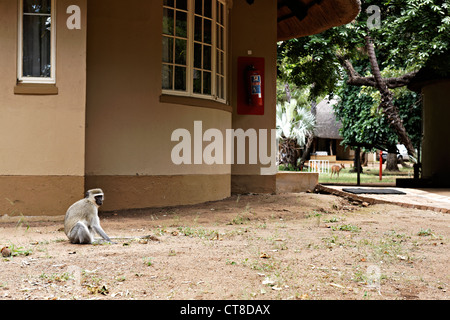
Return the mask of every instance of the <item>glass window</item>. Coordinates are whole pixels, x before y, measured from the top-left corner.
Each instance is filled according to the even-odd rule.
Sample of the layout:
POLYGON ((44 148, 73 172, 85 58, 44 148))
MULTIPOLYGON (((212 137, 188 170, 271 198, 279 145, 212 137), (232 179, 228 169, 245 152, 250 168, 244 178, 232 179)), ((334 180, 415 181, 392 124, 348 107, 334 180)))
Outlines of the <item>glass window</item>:
POLYGON ((52 16, 54 0, 21 0, 20 5, 19 46, 19 61, 18 80, 24 82, 54 82, 54 32, 52 24, 52 16))
POLYGON ((164 0, 163 5, 162 70, 162 88, 164 93, 181 94, 201 97, 219 100, 225 103, 226 97, 226 5, 220 0, 164 0))
POLYGON ((168 90, 186 91, 187 48, 188 27, 187 10, 187 0, 164 0, 163 19, 163 32, 162 47, 163 53, 162 88, 168 90))

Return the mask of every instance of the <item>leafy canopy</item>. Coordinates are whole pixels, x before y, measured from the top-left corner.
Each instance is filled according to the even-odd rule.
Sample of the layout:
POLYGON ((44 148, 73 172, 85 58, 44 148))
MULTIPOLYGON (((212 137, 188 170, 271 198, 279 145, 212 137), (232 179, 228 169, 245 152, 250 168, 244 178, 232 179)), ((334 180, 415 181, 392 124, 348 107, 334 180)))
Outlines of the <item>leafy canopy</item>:
MULTIPOLYGON (((298 86, 314 84, 311 92, 312 96, 334 92, 344 77, 344 72, 337 55, 345 56, 354 63, 366 58, 364 47, 364 38, 369 32, 374 41, 377 55, 381 69, 400 70, 404 73, 414 70, 418 70, 426 65, 443 74, 450 74, 450 62, 447 54, 450 49, 450 4, 448 0, 368 0, 362 2, 362 9, 355 21, 349 24, 327 30, 319 34, 282 42, 278 44, 279 77, 298 86), (368 30, 367 21, 371 15, 366 13, 366 9, 371 5, 377 5, 381 12, 381 28, 368 30)), ((370 75, 370 69, 367 69, 366 75, 370 75)))

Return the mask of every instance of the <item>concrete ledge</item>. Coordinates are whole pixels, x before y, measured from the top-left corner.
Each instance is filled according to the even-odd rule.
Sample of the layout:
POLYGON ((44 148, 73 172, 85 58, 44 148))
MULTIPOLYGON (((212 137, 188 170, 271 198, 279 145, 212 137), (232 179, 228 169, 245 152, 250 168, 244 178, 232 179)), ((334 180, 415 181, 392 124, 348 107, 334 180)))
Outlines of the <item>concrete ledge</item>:
POLYGON ((286 171, 284 172, 278 172, 276 176, 276 193, 291 193, 304 192, 310 190, 311 192, 315 188, 318 183, 319 174, 310 172, 292 172, 286 171))
POLYGON ((231 192, 234 194, 257 193, 276 193, 276 175, 231 175, 231 192))
POLYGON ((324 193, 331 194, 345 198, 352 201, 366 202, 369 204, 379 204, 377 203, 386 204, 390 204, 397 205, 403 207, 424 210, 429 210, 437 212, 446 213, 450 213, 450 209, 447 209, 437 205, 429 204, 423 204, 403 202, 401 201, 378 199, 364 195, 358 195, 328 187, 318 184, 314 190, 314 192, 319 193, 324 193))

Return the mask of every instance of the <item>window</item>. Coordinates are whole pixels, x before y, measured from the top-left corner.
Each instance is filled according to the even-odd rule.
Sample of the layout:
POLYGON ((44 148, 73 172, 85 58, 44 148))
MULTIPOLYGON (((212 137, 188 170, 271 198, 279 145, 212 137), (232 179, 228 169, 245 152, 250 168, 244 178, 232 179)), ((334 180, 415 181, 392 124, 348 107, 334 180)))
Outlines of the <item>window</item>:
POLYGON ((174 94, 213 99, 226 103, 226 6, 223 0, 164 0, 163 5, 162 69, 162 85, 163 93, 174 94))
POLYGON ((55 57, 54 4, 55 0, 19 0, 20 4, 19 16, 18 49, 18 81, 24 83, 55 83, 55 57))

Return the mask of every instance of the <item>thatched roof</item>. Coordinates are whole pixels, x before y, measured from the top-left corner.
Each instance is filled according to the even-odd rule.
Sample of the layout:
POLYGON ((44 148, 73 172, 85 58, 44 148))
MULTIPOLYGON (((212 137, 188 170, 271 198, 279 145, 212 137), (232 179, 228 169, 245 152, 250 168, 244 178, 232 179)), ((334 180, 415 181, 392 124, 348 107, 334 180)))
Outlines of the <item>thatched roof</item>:
POLYGON ((413 91, 420 92, 422 88, 435 82, 448 81, 450 80, 450 48, 446 51, 438 55, 433 56, 428 60, 427 65, 418 71, 414 78, 412 78, 407 88, 413 91))
POLYGON ((359 0, 278 0, 278 26, 277 37, 278 41, 291 39, 319 33, 327 29, 349 23, 359 14, 361 4, 359 0))
POLYGON ((333 105, 337 103, 337 100, 333 99, 332 100, 324 99, 316 107, 316 128, 314 132, 316 137, 320 138, 337 139, 342 139, 339 133, 339 130, 342 126, 340 122, 336 120, 336 117, 333 109, 333 105))

